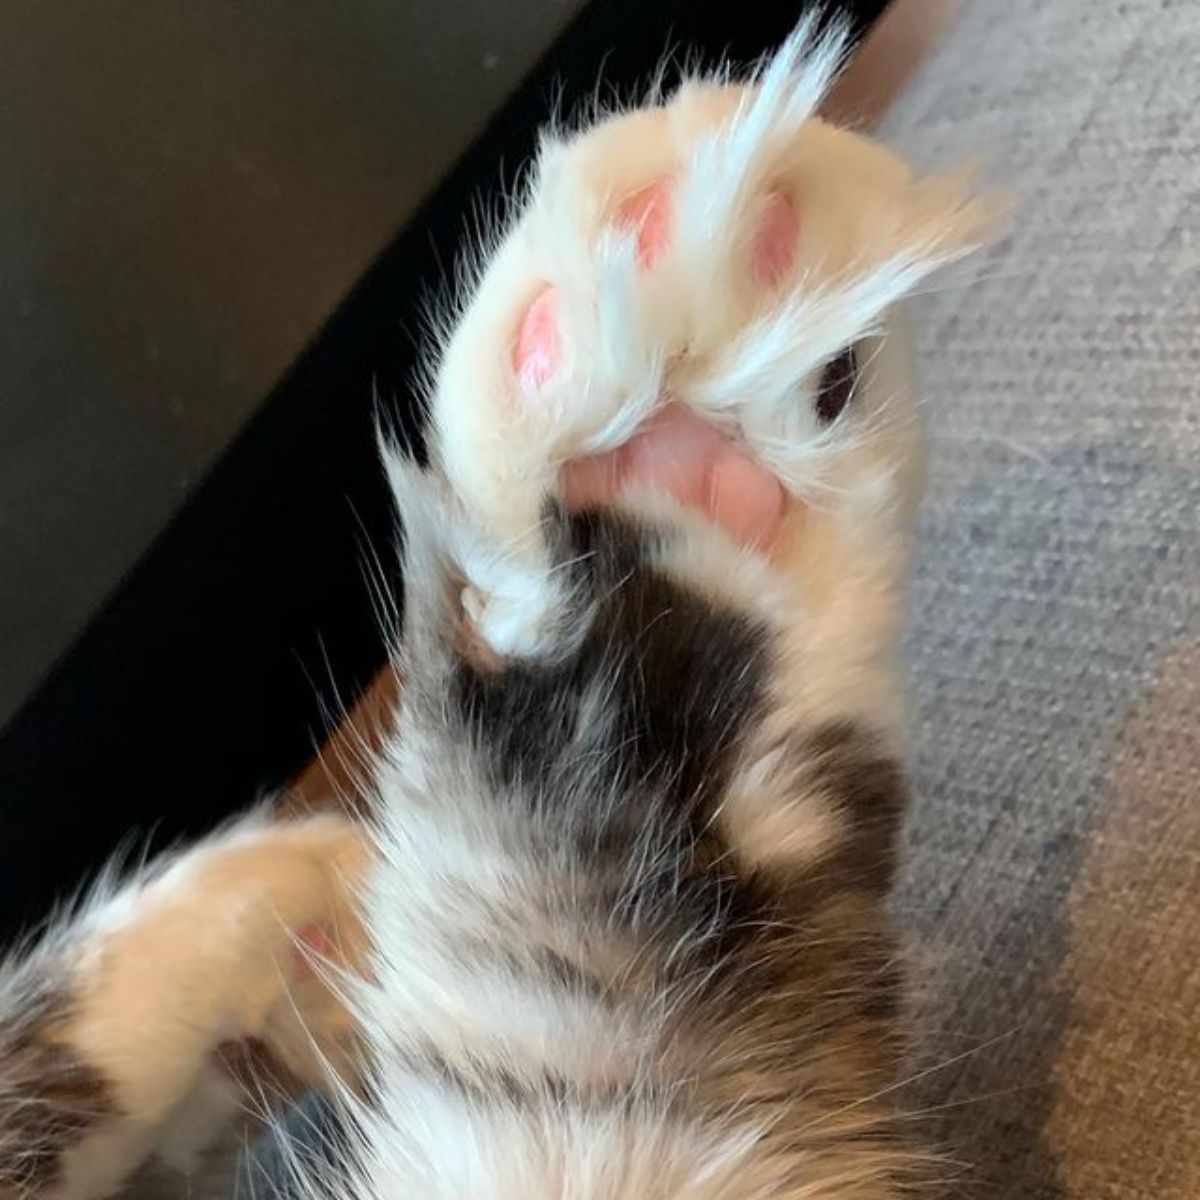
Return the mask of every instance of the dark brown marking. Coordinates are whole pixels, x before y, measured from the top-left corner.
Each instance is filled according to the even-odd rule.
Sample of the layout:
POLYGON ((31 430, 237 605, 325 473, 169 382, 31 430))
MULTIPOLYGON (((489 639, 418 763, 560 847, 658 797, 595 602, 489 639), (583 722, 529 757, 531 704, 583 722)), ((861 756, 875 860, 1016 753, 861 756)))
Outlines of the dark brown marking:
POLYGON ((845 349, 827 365, 821 375, 815 407, 818 418, 822 424, 830 424, 845 410, 852 398, 858 380, 859 368, 856 350, 852 345, 845 349))
POLYGON ((110 1081, 63 1039, 70 1016, 71 998, 57 981, 47 976, 56 969, 48 959, 33 958, 6 979, 0 973, 0 1192, 9 1187, 19 1194, 39 1193, 54 1184, 62 1171, 62 1156, 102 1123, 120 1114, 110 1081))
POLYGON ((804 738, 800 750, 809 778, 834 804, 849 827, 830 867, 840 868, 849 884, 881 896, 891 888, 896 864, 896 842, 906 802, 906 790, 899 764, 882 752, 873 736, 850 721, 831 723, 804 738))

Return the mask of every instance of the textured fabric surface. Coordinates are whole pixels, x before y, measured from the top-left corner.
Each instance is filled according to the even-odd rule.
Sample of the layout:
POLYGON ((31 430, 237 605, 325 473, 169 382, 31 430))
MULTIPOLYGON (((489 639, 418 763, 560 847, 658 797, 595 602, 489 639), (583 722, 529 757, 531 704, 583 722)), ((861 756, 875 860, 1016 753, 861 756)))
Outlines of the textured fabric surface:
POLYGON ((1162 0, 977 0, 891 113, 884 133, 923 165, 982 158, 988 178, 1012 190, 1017 204, 1010 238, 920 306, 923 373, 934 450, 909 646, 913 670, 916 801, 899 904, 929 984, 917 1078, 905 1089, 954 1149, 955 1195, 1010 1198, 1196 1200, 1200 1183, 1200 4, 1162 0))

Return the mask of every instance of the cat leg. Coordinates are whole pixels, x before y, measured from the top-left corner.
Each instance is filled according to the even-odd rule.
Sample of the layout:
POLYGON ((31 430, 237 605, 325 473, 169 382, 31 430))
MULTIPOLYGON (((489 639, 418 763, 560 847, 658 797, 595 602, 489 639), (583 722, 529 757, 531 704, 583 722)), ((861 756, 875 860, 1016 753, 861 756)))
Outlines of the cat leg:
POLYGON ((462 553, 463 609, 482 641, 499 658, 537 654, 557 636, 566 583, 541 532, 547 500, 571 500, 562 483, 578 477, 580 460, 630 478, 619 506, 679 533, 660 550, 662 569, 767 621, 778 635, 779 667, 757 755, 722 817, 748 859, 782 860, 840 840, 845 831, 834 807, 814 801, 807 817, 764 785, 769 757, 800 730, 823 733, 815 757, 838 762, 839 778, 878 777, 901 750, 902 720, 895 657, 913 517, 921 483, 921 441, 903 301, 931 272, 973 249, 985 235, 992 211, 957 175, 920 177, 881 144, 825 123, 811 115, 837 67, 839 44, 802 29, 759 78, 746 87, 689 84, 665 104, 612 118, 570 140, 547 140, 523 213, 485 268, 446 345, 432 394, 432 458, 479 535, 462 553), (709 448, 706 472, 684 465, 674 482, 636 468, 647 431, 665 420, 709 448), (722 519, 723 493, 759 489, 766 537, 722 519))
POLYGON ((0 967, 0 1196, 86 1200, 114 1195, 140 1170, 175 1171, 182 1181, 236 1127, 255 1098, 244 1093, 221 1063, 244 1059, 248 1045, 269 1056, 281 1077, 318 1085, 351 1070, 353 1033, 320 956, 345 964, 354 961, 360 949, 356 920, 347 905, 364 863, 360 833, 341 818, 322 817, 293 823, 248 819, 88 901, 79 913, 0 967))

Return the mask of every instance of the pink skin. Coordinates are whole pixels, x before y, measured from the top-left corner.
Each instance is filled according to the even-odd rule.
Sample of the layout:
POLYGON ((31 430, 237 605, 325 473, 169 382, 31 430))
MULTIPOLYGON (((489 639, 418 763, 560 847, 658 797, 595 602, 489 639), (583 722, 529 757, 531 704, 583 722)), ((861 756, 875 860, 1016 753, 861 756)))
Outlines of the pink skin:
POLYGON ((312 923, 297 929, 290 957, 290 974, 293 982, 302 982, 317 977, 320 963, 336 963, 342 961, 338 943, 331 928, 319 923, 312 923))
POLYGON ((665 403, 624 445, 605 454, 576 460, 563 466, 560 482, 566 504, 576 509, 608 503, 629 488, 654 486, 665 490, 682 503, 706 515, 743 544, 767 549, 773 544, 783 517, 784 492, 777 479, 738 448, 737 444, 678 402, 665 403))
MULTIPOLYGON (((778 534, 784 512, 784 492, 778 480, 729 438, 669 396, 628 442, 610 452, 569 462, 562 469, 560 481, 566 504, 577 509, 611 502, 629 488, 655 486, 711 519, 743 545, 769 550, 778 534)), ((550 379, 557 367, 559 349, 555 288, 547 285, 537 294, 521 320, 512 350, 513 373, 535 388, 550 379)), ((791 200, 775 191, 768 196, 750 254, 751 279, 766 289, 776 285, 792 266, 798 221, 791 200)), ((637 227, 637 257, 642 269, 649 269, 667 245, 671 232, 670 181, 660 181, 636 192, 618 207, 618 223, 637 227)))

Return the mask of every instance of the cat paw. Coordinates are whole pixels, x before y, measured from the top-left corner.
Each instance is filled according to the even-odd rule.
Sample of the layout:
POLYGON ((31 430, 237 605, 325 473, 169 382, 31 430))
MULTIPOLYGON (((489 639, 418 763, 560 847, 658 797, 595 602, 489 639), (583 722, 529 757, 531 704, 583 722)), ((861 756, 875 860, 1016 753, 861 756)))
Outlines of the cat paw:
POLYGON ((556 603, 545 546, 538 533, 548 497, 579 505, 657 490, 704 514, 736 541, 770 555, 788 536, 789 517, 799 508, 895 525, 911 513, 919 458, 914 402, 896 305, 931 272, 975 247, 985 231, 989 212, 957 176, 919 177, 877 142, 827 125, 813 114, 841 59, 838 40, 801 30, 761 75, 742 87, 687 83, 667 103, 610 118, 571 138, 547 137, 519 220, 480 267, 478 284, 446 340, 431 402, 433 459, 489 546, 486 568, 470 573, 472 619, 501 654, 535 643, 547 626, 530 597, 542 589, 547 611, 556 603))

